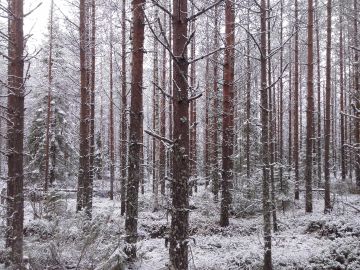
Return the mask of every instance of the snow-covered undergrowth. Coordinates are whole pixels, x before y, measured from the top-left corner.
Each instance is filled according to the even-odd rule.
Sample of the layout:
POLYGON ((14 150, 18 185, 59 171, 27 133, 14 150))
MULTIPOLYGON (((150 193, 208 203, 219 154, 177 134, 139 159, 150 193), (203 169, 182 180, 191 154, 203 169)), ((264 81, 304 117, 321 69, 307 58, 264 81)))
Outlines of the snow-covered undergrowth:
MULTIPOLYGON (((33 219, 33 210, 30 204, 26 202, 25 239, 25 253, 29 258, 32 269, 124 269, 125 256, 123 252, 124 244, 124 219, 120 214, 120 202, 95 197, 93 218, 90 222, 83 213, 75 213, 75 198, 68 198, 61 201, 62 210, 41 219, 33 219)), ((354 208, 360 208, 360 197, 356 195, 337 197, 332 213, 323 215, 323 201, 320 194, 314 197, 314 213, 305 215, 303 201, 293 203, 289 210, 284 213, 279 210, 278 215, 279 231, 273 234, 273 257, 274 269, 360 269, 360 221, 359 212, 354 208)), ((201 190, 191 198, 192 211, 190 215, 190 238, 189 261, 190 269, 215 270, 246 269, 252 270, 261 269, 263 249, 262 217, 259 213, 246 217, 232 217, 229 228, 221 228, 218 223, 219 215, 219 203, 214 203, 211 193, 205 190, 201 190)), ((165 209, 153 213, 153 199, 150 195, 140 196, 138 259, 135 269, 154 270, 165 269, 168 261, 168 250, 165 239, 169 233, 170 217, 165 209)))
MULTIPOLYGON (((342 201, 360 208, 360 198, 356 195, 338 198, 331 214, 323 215, 323 200, 320 194, 314 197, 314 214, 305 214, 302 200, 293 204, 286 213, 278 212, 279 231, 273 235, 273 257, 274 269, 360 269, 360 216, 354 209, 340 201, 342 201)), ((262 215, 255 215, 244 218, 232 217, 229 228, 221 228, 219 224, 219 204, 215 204, 210 193, 203 190, 194 196, 190 202, 194 209, 190 215, 190 232, 191 236, 189 258, 190 269, 214 270, 247 269, 251 270, 262 269, 263 250, 262 215)), ((153 239, 148 233, 148 238, 143 239, 139 245, 141 257, 139 264, 139 269, 164 269, 168 259, 167 250, 162 239, 157 238, 153 239)), ((164 224, 164 211, 155 213, 146 213, 139 219, 141 223, 154 228, 164 224)))

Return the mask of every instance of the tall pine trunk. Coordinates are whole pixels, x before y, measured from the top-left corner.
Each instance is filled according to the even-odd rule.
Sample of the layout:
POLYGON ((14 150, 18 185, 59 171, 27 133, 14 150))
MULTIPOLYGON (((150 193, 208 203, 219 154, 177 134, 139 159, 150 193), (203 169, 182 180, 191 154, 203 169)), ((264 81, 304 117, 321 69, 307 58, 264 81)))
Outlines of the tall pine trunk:
POLYGON ((173 31, 173 55, 175 56, 173 60, 173 107, 174 111, 173 116, 173 157, 172 172, 173 176, 172 193, 172 212, 169 253, 171 267, 177 270, 188 270, 188 251, 189 203, 188 187, 189 175, 189 119, 188 82, 188 67, 189 65, 186 47, 189 41, 187 35, 188 23, 187 19, 188 11, 188 6, 187 1, 179 0, 173 0, 173 17, 172 21, 173 31))
POLYGON ((340 133, 341 163, 341 175, 342 181, 346 181, 346 158, 345 147, 346 135, 345 137, 346 131, 346 126, 344 112, 345 107, 344 74, 344 45, 343 22, 344 24, 343 17, 343 2, 340 3, 339 18, 339 55, 340 83, 340 109, 341 113, 340 120, 340 133))
POLYGON ((25 94, 24 87, 24 58, 23 53, 24 47, 23 24, 23 0, 13 0, 8 2, 8 36, 9 40, 8 45, 8 84, 7 115, 8 119, 7 134, 8 168, 7 195, 7 224, 6 247, 10 248, 10 260, 16 269, 23 269, 22 265, 23 259, 23 234, 24 212, 24 200, 23 187, 24 177, 23 158, 24 154, 23 150, 24 136, 24 98, 25 94))
POLYGON ((127 133, 128 129, 127 122, 127 85, 126 80, 127 74, 126 67, 127 69, 126 62, 126 4, 126 0, 122 0, 122 26, 121 61, 121 103, 122 107, 121 124, 121 188, 120 192, 121 198, 121 215, 125 215, 126 195, 126 186, 127 164, 127 155, 128 157, 127 148, 127 133))
POLYGON ((267 9, 266 0, 261 0, 260 17, 261 15, 260 26, 261 28, 260 43, 261 81, 260 97, 261 109, 261 120, 262 128, 261 135, 262 151, 261 149, 262 161, 263 180, 262 187, 262 195, 264 226, 264 270, 271 270, 272 268, 271 234, 271 214, 270 191, 270 181, 269 146, 268 142, 269 126, 269 107, 268 98, 269 100, 267 81, 267 54, 266 56, 267 48, 267 22, 267 9))
MULTIPOLYGON (((196 99, 190 102, 190 160, 190 172, 192 178, 190 188, 191 193, 193 188, 196 193, 197 189, 197 144, 196 140, 197 134, 197 103, 196 99)), ((191 94, 195 96, 196 84, 196 64, 195 62, 190 65, 190 80, 191 94)), ((195 59, 196 53, 196 35, 194 35, 192 40, 190 49, 191 53, 191 59, 195 59)), ((195 20, 191 22, 191 32, 195 34, 195 20)), ((196 8, 192 4, 192 14, 194 14, 194 9, 196 8)))
MULTIPOLYGON (((251 134, 251 77, 252 79, 251 73, 250 44, 250 38, 247 38, 246 43, 246 55, 247 53, 246 62, 246 174, 249 182, 251 171, 251 162, 250 157, 251 143, 250 138, 251 134)), ((247 14, 247 32, 250 32, 250 9, 248 9, 247 14)), ((248 5, 250 4, 250 0, 248 0, 248 5)))
POLYGON ((295 0, 295 43, 294 70, 295 68, 294 75, 294 108, 293 131, 294 136, 293 141, 293 146, 294 148, 293 153, 295 177, 295 199, 298 200, 299 198, 299 32, 298 5, 298 0, 295 0))
MULTIPOLYGON (((219 53, 215 52, 213 56, 213 87, 212 100, 213 98, 212 107, 212 158, 211 156, 212 162, 212 181, 213 181, 212 185, 212 189, 214 196, 214 201, 216 202, 218 201, 219 185, 219 164, 218 157, 219 153, 218 138, 218 125, 219 127, 218 118, 218 112, 219 108, 218 107, 219 99, 218 94, 218 69, 219 53)), ((218 16, 219 16, 218 12, 218 8, 216 5, 215 10, 215 14, 214 37, 214 51, 219 47, 219 29, 218 16)))
POLYGON ((130 113, 130 133, 129 138, 130 142, 129 147, 129 165, 126 201, 126 218, 125 222, 126 238, 128 246, 125 250, 130 259, 136 258, 137 227, 138 221, 138 201, 139 185, 143 176, 142 169, 142 153, 141 149, 143 141, 143 93, 143 72, 144 38, 144 12, 145 0, 135 0, 132 2, 133 22, 132 60, 131 96, 130 113))
POLYGON ((86 207, 86 210, 90 215, 91 209, 87 208, 87 202, 89 198, 89 164, 89 157, 90 149, 89 136, 90 108, 90 96, 89 73, 88 40, 89 42, 88 36, 89 32, 87 27, 88 23, 88 0, 80 0, 80 26, 79 30, 80 38, 80 94, 81 98, 80 111, 80 126, 79 137, 80 135, 79 162, 78 187, 77 202, 77 210, 79 211, 86 207))
POLYGON ((95 86, 96 54, 96 12, 96 0, 92 0, 91 3, 91 59, 90 88, 90 145, 89 170, 90 192, 89 196, 88 207, 92 208, 92 202, 93 184, 95 176, 95 163, 94 165, 95 159, 95 86))
MULTIPOLYGON (((165 195, 166 187, 166 151, 164 143, 160 141, 160 146, 159 169, 160 187, 162 195, 165 195)), ((161 137, 165 138, 166 134, 166 97, 163 92, 160 96, 160 133, 161 137)), ((167 86, 166 82, 167 76, 167 51, 164 45, 162 52, 162 64, 161 85, 162 89, 166 92, 167 86)), ((164 13, 164 29, 168 28, 167 27, 167 15, 168 14, 164 13)))
POLYGON ((234 47, 235 43, 235 8, 232 0, 227 0, 225 8, 225 33, 226 37, 225 42, 224 73, 223 98, 223 118, 222 155, 222 189, 221 208, 220 225, 224 227, 229 225, 229 213, 231 202, 231 194, 230 190, 232 186, 233 178, 233 163, 234 141, 234 71, 235 51, 234 47))
POLYGON ((114 110, 113 87, 113 33, 112 16, 111 14, 110 21, 110 41, 109 64, 109 108, 109 139, 110 161, 110 165, 109 163, 110 171, 110 189, 109 194, 110 200, 113 200, 114 194, 114 189, 115 167, 115 150, 114 143, 115 145, 114 136, 114 110))
MULTIPOLYGON (((283 127, 284 125, 284 106, 283 97, 284 89, 283 80, 283 76, 281 75, 279 83, 280 83, 280 87, 278 96, 279 102, 279 141, 278 139, 279 147, 279 160, 280 164, 279 177, 280 191, 283 195, 287 194, 283 177, 284 167, 283 155, 284 149, 284 141, 283 143, 284 135, 283 127)), ((283 44, 283 23, 284 5, 284 1, 282 0, 280 2, 280 23, 281 21, 280 30, 280 44, 283 44)), ((284 62, 284 47, 282 47, 280 51, 280 70, 282 73, 284 62)), ((285 212, 285 203, 283 199, 282 201, 282 207, 285 212)))
MULTIPOLYGON (((267 62, 268 68, 267 72, 268 72, 269 96, 269 140, 270 164, 270 174, 271 194, 271 198, 273 229, 275 233, 277 230, 277 225, 276 204, 276 194, 275 196, 276 191, 275 184, 274 167, 276 160, 276 105, 275 92, 275 88, 272 84, 272 68, 271 61, 270 57, 267 62)), ((267 1, 268 11, 268 16, 267 25, 268 29, 267 34, 268 38, 267 43, 268 44, 267 49, 267 54, 270 55, 271 53, 271 15, 270 0, 267 1)))
MULTIPOLYGON (((153 124, 152 128, 155 133, 159 134, 160 122, 160 110, 159 101, 160 95, 158 94, 159 90, 159 61, 158 42, 155 36, 153 39, 153 118, 152 120, 153 124)), ((158 197, 159 193, 159 147, 160 143, 156 138, 152 138, 152 167, 153 165, 152 172, 153 185, 154 201, 154 208, 153 206, 154 211, 158 211, 159 203, 158 197)), ((158 20, 158 11, 155 7, 154 18, 158 20)), ((155 24, 154 29, 157 33, 157 24, 155 24)))
POLYGON ((314 123, 313 119, 314 107, 314 98, 313 94, 314 82, 314 72, 313 65, 314 67, 313 46, 313 35, 314 13, 313 0, 308 0, 308 10, 307 33, 307 63, 308 67, 307 82, 307 97, 306 126, 306 143, 305 166, 305 182, 306 212, 312 212, 312 166, 313 161, 312 154, 313 150, 314 132, 314 123))
MULTIPOLYGON (((210 178, 211 174, 210 175, 211 165, 211 136, 210 127, 211 129, 210 112, 211 112, 209 108, 210 104, 210 95, 211 91, 210 84, 209 80, 206 80, 205 85, 205 136, 204 155, 205 163, 204 161, 205 179, 205 188, 208 188, 210 182, 210 178)), ((206 58, 205 71, 205 78, 208 78, 210 74, 210 58, 208 57, 206 58)), ((207 17, 206 32, 206 42, 208 45, 209 41, 209 30, 208 19, 207 17)), ((209 49, 207 46, 206 51, 206 53, 209 53, 209 49)))
POLYGON ((325 143, 324 147, 325 152, 324 157, 324 165, 325 187, 325 207, 324 212, 326 213, 331 210, 330 191, 330 139, 331 135, 330 132, 331 118, 330 120, 331 114, 331 15, 332 11, 331 0, 327 0, 327 37, 326 60, 326 89, 325 112, 325 128, 324 126, 325 143))
MULTIPOLYGON (((359 121, 360 113, 360 77, 359 70, 360 72, 359 65, 359 54, 358 47, 359 49, 358 32, 358 1, 354 0, 354 58, 354 68, 353 72, 354 76, 354 87, 353 93, 355 109, 354 113, 357 118, 353 126, 355 130, 354 135, 355 135, 354 142, 356 145, 360 145, 360 119, 359 121)), ((356 185, 359 190, 360 188, 360 151, 356 148, 354 157, 355 169, 356 185)))
POLYGON ((48 189, 49 179, 49 172, 50 156, 49 152, 50 148, 50 132, 51 118, 51 114, 52 86, 52 69, 53 59, 52 55, 53 49, 53 19, 54 5, 53 0, 51 2, 50 12, 49 29, 49 44, 48 67, 48 85, 47 108, 46 128, 45 143, 45 180, 44 187, 45 193, 48 189))
POLYGON ((321 140, 322 142, 321 135, 321 126, 322 122, 321 105, 321 69, 320 62, 321 64, 320 49, 320 40, 319 25, 320 11, 318 7, 318 0, 315 0, 316 10, 317 8, 316 30, 316 42, 317 64, 317 141, 316 139, 317 145, 317 186, 319 187, 321 186, 322 176, 322 166, 321 162, 322 160, 321 155, 322 157, 321 140))

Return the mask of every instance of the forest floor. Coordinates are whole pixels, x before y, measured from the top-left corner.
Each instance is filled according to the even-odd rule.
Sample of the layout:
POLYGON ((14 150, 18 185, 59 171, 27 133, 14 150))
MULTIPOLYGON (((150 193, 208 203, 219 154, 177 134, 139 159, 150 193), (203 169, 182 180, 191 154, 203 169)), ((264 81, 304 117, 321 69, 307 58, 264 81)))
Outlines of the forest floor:
MULTIPOLYGON (((25 202, 25 255, 29 258, 31 269, 111 269, 116 265, 124 267, 119 269, 127 269, 123 263, 125 256, 122 251, 124 246, 124 219, 120 214, 120 202, 116 199, 110 202, 108 198, 94 197, 94 212, 92 221, 88 221, 83 214, 75 213, 75 199, 73 195, 66 198, 55 193, 44 202, 36 203, 25 202), (34 219, 34 212, 43 218, 34 219)), ((293 203, 286 212, 277 211, 279 231, 273 234, 273 257, 274 269, 360 269, 360 195, 335 195, 333 212, 324 216, 322 194, 314 194, 314 213, 305 215, 303 200, 293 203)), ((219 203, 214 203, 212 193, 203 189, 193 196, 190 203, 193 209, 190 214, 190 231, 191 237, 189 253, 189 261, 190 269, 206 270, 261 269, 263 249, 262 216, 258 214, 246 217, 232 217, 228 228, 221 228, 218 223, 219 217, 219 203)), ((153 197, 140 195, 139 224, 138 263, 132 269, 156 270, 165 269, 168 261, 168 248, 164 245, 170 222, 166 210, 153 211, 153 197)), ((4 233, 0 232, 0 244, 3 248, 4 233)), ((4 219, 0 220, 0 226, 4 224, 4 219)))

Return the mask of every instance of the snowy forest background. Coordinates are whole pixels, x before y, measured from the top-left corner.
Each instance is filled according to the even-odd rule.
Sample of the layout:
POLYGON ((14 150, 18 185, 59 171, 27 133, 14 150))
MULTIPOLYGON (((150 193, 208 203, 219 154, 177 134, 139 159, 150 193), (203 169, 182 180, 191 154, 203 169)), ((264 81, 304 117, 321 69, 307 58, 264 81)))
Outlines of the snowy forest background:
POLYGON ((45 1, 0 0, 0 199, 0 269, 266 269, 360 269, 360 152, 360 135, 359 4, 357 0, 211 0, 147 0, 78 0, 45 1), (17 60, 15 46, 24 41, 22 77, 11 67, 17 60), (20 78, 25 83, 15 86, 12 77, 20 78), (15 103, 11 96, 15 96, 26 103, 15 103), (18 153, 22 162, 12 163, 18 153), (14 122, 24 120, 23 128, 14 122), (21 33, 23 17, 25 32, 21 33))

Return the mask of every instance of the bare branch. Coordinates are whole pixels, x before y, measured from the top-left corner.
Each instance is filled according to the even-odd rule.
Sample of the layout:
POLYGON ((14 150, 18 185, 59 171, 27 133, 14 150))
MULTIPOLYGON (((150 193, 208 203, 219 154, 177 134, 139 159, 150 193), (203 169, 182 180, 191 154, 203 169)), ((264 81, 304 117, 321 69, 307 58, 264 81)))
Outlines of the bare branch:
MULTIPOLYGON (((145 13, 145 18, 148 23, 149 28, 152 33, 157 41, 169 52, 172 58, 176 63, 177 61, 177 60, 175 56, 173 54, 170 47, 168 45, 164 44, 164 43, 157 35, 154 30, 151 26, 150 22, 148 18, 145 13)), ((166 41, 167 43, 167 40, 166 41)))
POLYGON ((224 49, 224 47, 221 47, 213 51, 208 53, 208 54, 203 55, 188 62, 190 64, 192 64, 198 61, 210 56, 215 53, 224 49))
POLYGON ((24 18, 31 14, 32 13, 42 5, 42 3, 41 1, 38 5, 27 13, 23 15, 24 18))
POLYGON ((161 5, 159 4, 158 0, 152 0, 152 3, 167 14, 172 18, 173 18, 173 14, 167 9, 161 5))
POLYGON ((342 111, 343 112, 340 112, 341 115, 352 118, 359 120, 360 120, 360 117, 354 115, 348 114, 342 111))
POLYGON ((259 43, 258 42, 251 32, 246 28, 240 24, 238 24, 240 27, 241 28, 249 35, 258 49, 259 53, 260 51, 261 56, 263 56, 264 52, 263 53, 259 43))
POLYGON ((271 88, 278 83, 280 79, 281 79, 289 64, 286 64, 286 65, 279 76, 271 85, 266 87, 265 89, 260 89, 263 90, 267 90, 271 88))
POLYGON ((189 99, 188 97, 188 102, 194 101, 195 100, 199 98, 203 95, 203 92, 200 93, 194 96, 191 96, 189 99))
POLYGON ((343 204, 348 206, 352 208, 358 212, 360 213, 360 209, 349 203, 345 202, 341 200, 341 201, 343 204))
POLYGON ((144 130, 145 132, 146 133, 151 136, 161 141, 165 142, 169 144, 173 144, 174 143, 173 141, 159 135, 148 130, 144 130))
POLYGON ((203 8, 197 13, 187 18, 187 21, 191 21, 195 19, 204 13, 218 5, 225 0, 218 0, 218 1, 209 6, 205 8, 205 7, 203 8))
POLYGON ((187 50, 187 48, 195 34, 195 31, 193 31, 188 38, 185 44, 182 52, 181 54, 184 58, 184 55, 187 50))
POLYGON ((360 52, 360 48, 357 48, 353 46, 349 46, 350 48, 356 51, 360 52))
POLYGON ((155 87, 160 90, 163 95, 169 98, 173 99, 173 96, 164 91, 164 89, 163 89, 158 85, 154 82, 152 82, 155 87))

